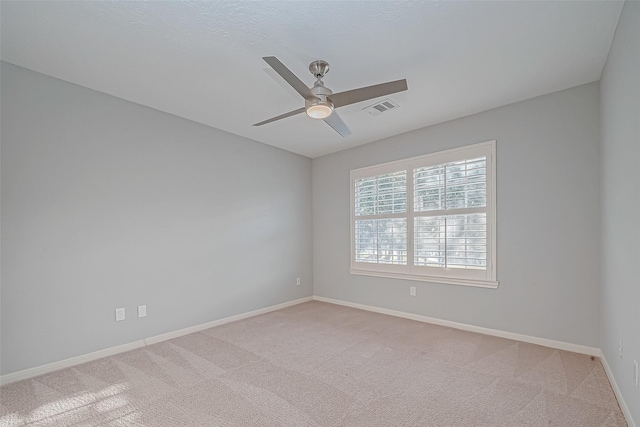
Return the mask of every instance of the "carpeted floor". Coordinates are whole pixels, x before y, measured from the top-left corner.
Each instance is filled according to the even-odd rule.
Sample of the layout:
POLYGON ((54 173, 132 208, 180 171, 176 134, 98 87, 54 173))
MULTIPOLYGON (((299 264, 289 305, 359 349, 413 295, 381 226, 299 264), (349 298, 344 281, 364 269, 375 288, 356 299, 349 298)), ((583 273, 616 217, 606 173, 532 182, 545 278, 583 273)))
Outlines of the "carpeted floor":
POLYGON ((0 426, 34 425, 41 426, 296 426, 475 426, 595 426, 627 426, 600 361, 587 356, 319 302, 310 302, 204 331, 5 386, 0 389, 0 426))

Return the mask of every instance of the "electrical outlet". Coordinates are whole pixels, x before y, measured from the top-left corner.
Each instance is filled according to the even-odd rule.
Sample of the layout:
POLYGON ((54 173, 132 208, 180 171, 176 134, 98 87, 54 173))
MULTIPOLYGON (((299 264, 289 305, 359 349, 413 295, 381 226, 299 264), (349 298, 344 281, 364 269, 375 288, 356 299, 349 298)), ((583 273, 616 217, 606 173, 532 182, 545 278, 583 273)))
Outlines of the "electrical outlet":
POLYGON ((146 317, 147 314, 146 309, 146 305, 142 305, 138 306, 138 318, 141 318, 146 317))
POLYGON ((297 286, 301 285, 301 279, 302 278, 298 277, 296 283, 297 286))
POLYGON ((621 337, 619 337, 618 346, 618 353, 620 358, 624 357, 623 356, 623 341, 621 337))
POLYGON ((638 386, 640 385, 639 380, 639 368, 638 361, 636 360, 633 361, 634 365, 634 381, 636 386, 638 386))
POLYGON ((414 286, 410 287, 410 296, 416 296, 417 294, 416 287, 412 287, 414 286))
POLYGON ((115 310, 116 320, 117 321, 121 321, 125 320, 125 308, 119 308, 115 310))

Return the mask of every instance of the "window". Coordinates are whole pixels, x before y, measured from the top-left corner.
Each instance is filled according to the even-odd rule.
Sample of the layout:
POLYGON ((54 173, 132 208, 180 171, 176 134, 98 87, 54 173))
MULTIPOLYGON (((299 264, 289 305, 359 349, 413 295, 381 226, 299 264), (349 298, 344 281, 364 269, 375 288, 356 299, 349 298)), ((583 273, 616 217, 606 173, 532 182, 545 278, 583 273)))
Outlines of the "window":
POLYGON ((495 250, 495 141, 473 145, 351 171, 351 273, 358 274, 497 288, 495 250))

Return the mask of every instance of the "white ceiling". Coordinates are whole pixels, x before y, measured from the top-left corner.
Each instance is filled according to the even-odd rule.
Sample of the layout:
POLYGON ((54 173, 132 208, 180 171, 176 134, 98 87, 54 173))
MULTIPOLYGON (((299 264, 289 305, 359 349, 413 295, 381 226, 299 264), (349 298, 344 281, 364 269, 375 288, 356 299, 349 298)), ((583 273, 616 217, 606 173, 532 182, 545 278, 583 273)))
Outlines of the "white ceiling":
POLYGON ((431 1, 409 2, 388 1, 292 2, 123 2, 1 1, 1 58, 8 62, 312 158, 539 95, 599 80, 623 4, 618 1, 431 1), (303 106, 303 99, 260 59, 272 55, 277 57, 310 87, 314 81, 307 64, 319 58, 330 62, 331 70, 324 79, 326 86, 337 92, 403 78, 407 78, 409 91, 388 96, 401 107, 374 117, 361 110, 376 100, 337 109, 353 133, 344 139, 328 126, 303 114, 256 128, 252 124, 303 106))

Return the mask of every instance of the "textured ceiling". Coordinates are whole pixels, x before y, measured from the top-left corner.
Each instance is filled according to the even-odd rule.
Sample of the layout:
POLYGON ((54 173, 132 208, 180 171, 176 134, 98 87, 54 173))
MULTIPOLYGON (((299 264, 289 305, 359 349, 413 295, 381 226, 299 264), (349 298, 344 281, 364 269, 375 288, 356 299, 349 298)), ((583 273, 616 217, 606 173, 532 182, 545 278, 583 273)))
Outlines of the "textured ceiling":
POLYGON ((374 2, 348 1, 332 2, 119 2, 1 1, 1 57, 11 63, 309 157, 315 157, 539 95, 599 80, 623 4, 617 1, 494 1, 374 2), (375 117, 361 110, 375 100, 338 109, 353 135, 343 138, 321 121, 313 120, 302 114, 260 127, 251 124, 303 106, 303 99, 262 61, 261 56, 276 56, 310 87, 314 80, 307 68, 311 61, 324 58, 332 68, 324 79, 326 86, 337 92, 403 78, 408 80, 409 91, 388 96, 401 107, 375 117))

